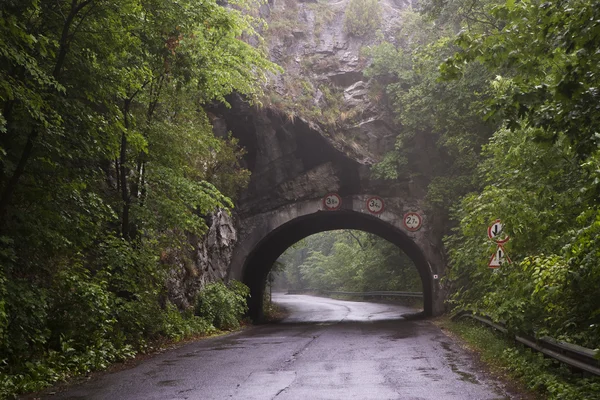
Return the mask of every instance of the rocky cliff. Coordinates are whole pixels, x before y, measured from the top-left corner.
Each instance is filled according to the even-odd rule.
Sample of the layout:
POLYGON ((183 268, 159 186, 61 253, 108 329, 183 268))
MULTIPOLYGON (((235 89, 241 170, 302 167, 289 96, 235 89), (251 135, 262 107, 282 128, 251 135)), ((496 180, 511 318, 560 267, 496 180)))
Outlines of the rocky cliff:
MULTIPOLYGON (((325 193, 335 191, 342 196, 376 193, 398 204, 389 204, 399 210, 408 208, 420 209, 427 182, 408 176, 391 183, 373 179, 369 170, 394 144, 398 128, 390 111, 383 86, 366 78, 363 72, 368 63, 362 49, 384 40, 394 42, 403 17, 403 10, 412 4, 403 1, 381 0, 378 4, 380 14, 379 29, 360 36, 350 34, 345 26, 347 6, 351 0, 307 2, 295 0, 273 0, 264 11, 271 27, 265 34, 272 60, 282 66, 285 72, 271 78, 261 105, 251 105, 237 96, 230 98, 231 108, 219 107, 209 110, 216 135, 224 136, 231 132, 245 149, 244 166, 253 173, 248 188, 241 194, 233 219, 221 211, 213 220, 208 237, 199 240, 192 238, 195 245, 194 265, 182 265, 178 271, 174 271, 169 286, 171 296, 179 306, 186 306, 203 282, 225 278, 230 263, 232 251, 238 236, 247 236, 262 214, 299 202, 322 197, 325 193)), ((431 248, 440 247, 436 240, 427 238, 431 248)), ((421 161, 426 164, 427 155, 421 155, 421 161)))

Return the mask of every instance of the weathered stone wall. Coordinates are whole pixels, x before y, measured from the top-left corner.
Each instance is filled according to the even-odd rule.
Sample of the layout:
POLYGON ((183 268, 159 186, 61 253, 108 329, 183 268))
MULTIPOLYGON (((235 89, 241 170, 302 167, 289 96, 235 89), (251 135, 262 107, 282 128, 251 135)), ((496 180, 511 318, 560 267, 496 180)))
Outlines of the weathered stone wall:
POLYGON ((231 262, 233 251, 238 239, 237 230, 232 216, 224 210, 219 210, 209 218, 210 227, 206 235, 200 238, 193 236, 187 238, 194 249, 191 254, 186 253, 184 257, 178 251, 170 255, 170 265, 177 265, 170 272, 166 285, 169 299, 180 308, 184 309, 193 306, 195 297, 200 289, 208 282, 223 281, 227 278, 227 269, 231 262))
POLYGON ((336 211, 325 211, 321 198, 294 202, 270 211, 248 216, 241 221, 239 241, 235 247, 228 278, 242 280, 250 285, 253 296, 261 298, 262 286, 272 262, 290 245, 307 235, 330 229, 359 229, 376 234, 398 245, 413 261, 422 279, 426 313, 433 315, 441 314, 444 308, 443 301, 445 296, 438 280, 444 271, 444 265, 439 250, 432 240, 432 230, 424 210, 420 209, 417 202, 409 198, 385 197, 385 210, 376 216, 367 210, 366 203, 372 194, 362 194, 342 197, 342 207, 336 211), (407 212, 417 212, 423 217, 423 224, 420 230, 412 231, 404 227, 403 218, 407 212))

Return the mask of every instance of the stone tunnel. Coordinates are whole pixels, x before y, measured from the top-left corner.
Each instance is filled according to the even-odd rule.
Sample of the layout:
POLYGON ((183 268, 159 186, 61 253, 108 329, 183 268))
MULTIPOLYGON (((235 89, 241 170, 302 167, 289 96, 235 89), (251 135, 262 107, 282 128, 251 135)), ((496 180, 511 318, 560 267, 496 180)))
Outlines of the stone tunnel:
MULTIPOLYGON (((319 127, 299 118, 291 119, 272 110, 252 108, 240 100, 233 100, 231 109, 214 110, 213 123, 218 129, 217 133, 224 136, 230 132, 245 149, 244 166, 252 172, 249 186, 240 196, 234 215, 237 240, 233 248, 226 279, 238 279, 251 288, 250 313, 253 318, 260 319, 266 278, 273 264, 286 249, 303 238, 319 232, 338 229, 355 229, 373 233, 395 244, 409 256, 418 270, 423 286, 425 315, 438 315, 444 311, 444 292, 439 283, 445 269, 440 231, 433 220, 426 215, 423 199, 427 183, 414 178, 403 178, 392 181, 372 179, 370 167, 386 147, 393 146, 393 138, 371 131, 373 125, 367 126, 363 136, 370 139, 362 142, 348 140, 347 136, 330 134, 319 127), (413 231, 404 225, 404 216, 408 213, 418 213, 423 221, 420 229, 413 231), (324 206, 323 198, 330 193, 335 193, 341 197, 341 208, 330 211, 324 206), (384 201, 384 209, 380 214, 368 211, 366 202, 373 195, 384 201)), ((427 155, 422 155, 419 161, 427 163, 427 155)))

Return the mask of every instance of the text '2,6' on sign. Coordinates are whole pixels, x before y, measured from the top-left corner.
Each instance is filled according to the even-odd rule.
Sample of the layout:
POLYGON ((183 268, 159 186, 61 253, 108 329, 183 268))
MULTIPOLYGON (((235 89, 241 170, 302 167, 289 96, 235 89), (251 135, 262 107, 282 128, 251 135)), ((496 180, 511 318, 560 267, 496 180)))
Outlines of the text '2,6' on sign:
POLYGON ((413 212, 409 212, 404 215, 403 223, 406 229, 410 231, 416 231, 420 229, 422 225, 422 218, 419 213, 413 212))
POLYGON ((323 206, 325 210, 329 211, 333 211, 337 210, 341 207, 342 201, 340 196, 336 193, 328 193, 323 199, 323 206))
POLYGON ((373 214, 379 214, 383 212, 384 210, 384 203, 383 201, 380 197, 374 196, 372 197, 371 197, 366 201, 366 205, 369 212, 373 214))

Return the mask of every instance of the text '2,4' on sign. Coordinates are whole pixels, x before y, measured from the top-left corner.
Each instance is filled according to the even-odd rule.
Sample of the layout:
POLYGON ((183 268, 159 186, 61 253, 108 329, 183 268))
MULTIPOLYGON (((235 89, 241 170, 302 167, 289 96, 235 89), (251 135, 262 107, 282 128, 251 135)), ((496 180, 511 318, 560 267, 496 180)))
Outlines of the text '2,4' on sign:
POLYGON ((416 231, 420 229, 422 225, 422 219, 421 215, 415 212, 409 212, 404 215, 403 223, 406 229, 410 231, 416 231))
POLYGON ((342 203, 341 197, 336 193, 329 193, 322 199, 324 209, 328 211, 333 211, 337 210, 341 207, 342 203))
POLYGON ((384 210, 384 203, 383 201, 380 197, 374 196, 372 197, 371 197, 366 201, 366 205, 369 212, 373 214, 379 214, 383 212, 384 210))

